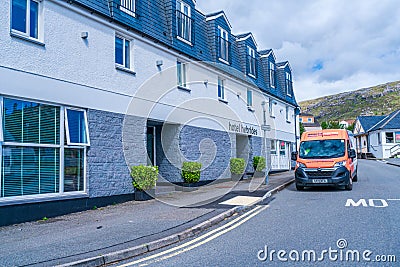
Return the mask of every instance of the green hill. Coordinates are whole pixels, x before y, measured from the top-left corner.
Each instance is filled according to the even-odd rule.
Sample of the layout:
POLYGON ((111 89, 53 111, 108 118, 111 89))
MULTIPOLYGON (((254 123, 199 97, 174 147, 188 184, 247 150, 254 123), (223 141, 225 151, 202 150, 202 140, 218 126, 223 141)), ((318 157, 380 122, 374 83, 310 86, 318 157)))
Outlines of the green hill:
POLYGON ((299 104, 303 113, 312 113, 320 122, 325 121, 336 121, 356 119, 357 116, 364 115, 385 115, 390 113, 395 110, 400 109, 400 81, 397 81, 370 87, 323 97, 311 100, 300 102, 299 104))

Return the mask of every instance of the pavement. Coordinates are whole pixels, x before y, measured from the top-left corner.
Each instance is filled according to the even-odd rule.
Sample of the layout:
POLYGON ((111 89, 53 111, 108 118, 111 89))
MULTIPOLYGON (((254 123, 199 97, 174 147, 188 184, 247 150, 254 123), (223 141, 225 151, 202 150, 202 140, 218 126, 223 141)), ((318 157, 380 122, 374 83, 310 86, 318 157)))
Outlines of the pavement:
POLYGON ((400 167, 400 158, 388 158, 390 159, 386 159, 386 163, 391 165, 400 167))
POLYGON ((294 180, 293 171, 271 174, 267 184, 262 184, 263 179, 248 179, 237 182, 233 181, 227 181, 220 183, 213 183, 191 192, 184 192, 176 191, 157 195, 156 199, 142 202, 134 201, 48 219, 39 221, 0 227, 0 266, 99 266, 129 258, 181 241, 203 231, 216 224, 239 213, 243 212, 258 203, 265 201, 272 194, 282 189, 294 180))

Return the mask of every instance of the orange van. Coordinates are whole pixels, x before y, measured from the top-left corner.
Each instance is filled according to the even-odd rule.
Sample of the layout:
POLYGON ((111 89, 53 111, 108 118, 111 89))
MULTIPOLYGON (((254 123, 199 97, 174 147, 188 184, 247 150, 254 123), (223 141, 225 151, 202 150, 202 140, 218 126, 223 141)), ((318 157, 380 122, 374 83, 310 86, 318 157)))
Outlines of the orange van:
POLYGON ((346 190, 352 190, 353 181, 357 181, 357 164, 356 151, 354 150, 352 141, 347 131, 343 129, 331 129, 327 130, 322 130, 303 132, 298 152, 292 152, 292 160, 296 160, 295 172, 296 190, 302 190, 306 187, 321 186, 335 186, 339 187, 344 186, 346 190))

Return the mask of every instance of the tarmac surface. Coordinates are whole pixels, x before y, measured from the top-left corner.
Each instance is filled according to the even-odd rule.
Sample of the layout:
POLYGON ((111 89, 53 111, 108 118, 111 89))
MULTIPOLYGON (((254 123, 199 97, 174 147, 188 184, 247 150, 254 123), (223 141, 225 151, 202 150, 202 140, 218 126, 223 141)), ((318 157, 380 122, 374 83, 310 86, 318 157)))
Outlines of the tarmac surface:
POLYGON ((190 192, 175 191, 156 196, 156 199, 142 202, 133 201, 101 208, 38 221, 0 227, 0 237, 2 241, 0 245, 0 266, 52 266, 69 263, 91 258, 96 258, 95 260, 84 262, 75 266, 82 266, 88 264, 95 266, 104 259, 103 255, 110 255, 108 259, 115 257, 119 259, 124 255, 131 256, 135 253, 142 253, 162 246, 172 242, 178 242, 187 235, 192 235, 215 224, 239 211, 244 205, 241 199, 251 199, 246 197, 250 196, 260 202, 267 192, 281 188, 293 181, 294 176, 293 171, 270 174, 268 183, 263 185, 263 179, 248 179, 237 182, 229 181, 202 186, 198 190, 190 192), (231 204, 219 204, 225 201, 231 202, 234 198, 240 202, 231 204))
POLYGON ((400 167, 400 158, 388 158, 390 159, 386 159, 387 163, 388 164, 400 167))

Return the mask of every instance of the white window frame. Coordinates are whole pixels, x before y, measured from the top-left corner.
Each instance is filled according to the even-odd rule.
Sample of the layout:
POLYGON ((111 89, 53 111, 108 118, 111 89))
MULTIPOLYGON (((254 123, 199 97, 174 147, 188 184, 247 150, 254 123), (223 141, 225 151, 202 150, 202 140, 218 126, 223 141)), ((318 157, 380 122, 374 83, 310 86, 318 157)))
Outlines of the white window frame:
MULTIPOLYGON (((56 198, 54 199, 60 199, 60 197, 67 197, 87 196, 87 148, 90 144, 87 119, 86 110, 63 106, 58 104, 51 103, 33 99, 28 99, 16 97, 10 97, 10 99, 34 102, 40 104, 55 106, 60 107, 60 111, 59 126, 60 124, 59 132, 60 138, 58 144, 36 144, 26 143, 4 142, 3 110, 4 100, 4 96, 0 96, 1 117, 0 118, 0 134, 1 138, 0 145, 0 162, 4 159, 2 153, 4 146, 36 147, 59 148, 59 192, 55 193, 38 194, 7 197, 0 197, 0 203, 22 203, 29 202, 27 203, 35 202, 39 200, 56 198), (64 192, 64 168, 65 170, 64 156, 65 148, 76 149, 83 149, 84 156, 83 165, 83 190, 79 191, 64 192), (85 110, 86 130, 89 145, 69 145, 65 143, 64 132, 67 136, 66 123, 67 119, 65 116, 67 109, 80 110, 85 110)), ((1 175, 0 177, 0 189, 1 185, 1 175)), ((1 167, 0 163, 0 171, 2 171, 1 167)))
POLYGON ((24 39, 40 45, 44 45, 43 40, 43 35, 44 37, 43 30, 43 0, 26 0, 27 4, 26 17, 25 15, 26 25, 26 32, 22 32, 18 30, 12 28, 12 1, 14 0, 10 0, 10 32, 11 36, 12 36, 24 39), (37 38, 33 37, 30 36, 30 1, 38 3, 38 34, 37 38))
POLYGON ((270 74, 269 72, 270 80, 270 86, 271 88, 275 88, 276 81, 275 80, 275 74, 276 76, 275 71, 276 71, 275 67, 275 64, 272 62, 269 63, 270 74))
POLYGON ((251 60, 248 62, 249 66, 249 71, 248 75, 254 78, 256 77, 256 58, 255 51, 252 47, 248 46, 247 47, 247 54, 249 57, 254 59, 254 61, 251 60), (254 66, 253 67, 252 62, 254 62, 254 66))
POLYGON ((248 107, 253 107, 253 91, 251 89, 247 89, 247 93, 246 96, 247 100, 246 102, 248 107), (250 100, 251 100, 249 104, 249 93, 250 95, 250 100))
POLYGON ((289 122, 290 122, 289 117, 289 106, 286 106, 286 115, 285 113, 286 117, 286 121, 289 122))
POLYGON ((123 40, 123 56, 122 54, 123 59, 123 63, 121 64, 117 63, 116 60, 115 56, 114 56, 114 60, 115 66, 117 69, 133 73, 134 74, 135 74, 133 64, 133 46, 134 40, 126 36, 116 33, 114 39, 114 53, 115 55, 115 48, 116 50, 115 42, 116 40, 115 39, 118 38, 123 40), (129 43, 129 67, 126 66, 126 48, 125 46, 127 40, 129 43))
POLYGON ((292 96, 290 90, 289 90, 290 88, 289 83, 291 83, 292 82, 291 75, 289 72, 286 72, 285 74, 286 78, 285 76, 286 80, 286 93, 288 96, 292 96))
POLYGON ((225 79, 221 78, 223 77, 218 77, 217 92, 218 99, 224 102, 226 102, 225 85, 225 79), (221 90, 220 89, 221 87, 221 90), (220 93, 221 92, 221 95, 220 93))
POLYGON ((385 143, 390 144, 394 144, 395 142, 395 132, 385 132, 385 143), (388 134, 392 134, 392 142, 387 142, 388 140, 388 134))
POLYGON ((270 117, 276 118, 275 117, 274 109, 273 105, 274 107, 274 103, 273 99, 270 99, 269 102, 269 111, 270 117))
MULTIPOLYGON (((178 33, 176 38, 190 45, 192 45, 192 27, 193 27, 192 23, 190 23, 188 31, 188 39, 186 39, 180 36, 180 34, 184 35, 185 30, 184 25, 185 25, 183 21, 180 23, 182 23, 181 30, 182 28, 182 33, 178 33)), ((184 2, 179 0, 177 2, 177 10, 179 11, 190 18, 191 18, 191 6, 184 2), (185 12, 185 6, 187 9, 187 15, 185 12)))
POLYGON ((218 26, 218 32, 219 36, 218 37, 226 41, 225 44, 225 55, 223 55, 227 57, 223 58, 222 55, 222 41, 220 44, 218 48, 220 53, 219 53, 220 55, 218 59, 224 63, 226 64, 230 64, 229 61, 229 36, 228 32, 224 29, 222 27, 218 26))
POLYGON ((134 17, 136 17, 136 0, 120 0, 120 7, 119 5, 120 10, 134 17))
POLYGON ((270 142, 271 146, 270 152, 272 155, 276 155, 277 153, 277 140, 271 140, 271 144, 270 142))
POLYGON ((178 59, 177 62, 177 86, 180 88, 184 88, 188 89, 189 87, 187 83, 187 63, 184 62, 178 59), (181 84, 180 85, 179 80, 181 80, 181 84))
POLYGON ((87 114, 86 110, 77 108, 66 107, 65 109, 64 107, 65 125, 65 129, 67 141, 67 145, 70 146, 83 146, 87 147, 90 146, 89 132, 88 125, 87 114), (85 123, 85 130, 87 143, 72 143, 70 139, 70 131, 68 123, 68 116, 67 111, 70 110, 82 112, 83 112, 85 123))
POLYGON ((308 123, 312 123, 312 121, 313 123, 312 118, 307 118, 307 121, 308 123))
POLYGON ((299 122, 303 123, 301 122, 303 122, 303 118, 300 117, 299 120, 299 122))

